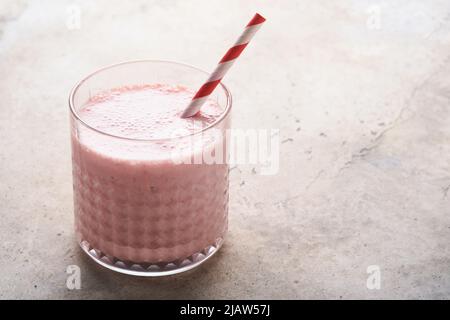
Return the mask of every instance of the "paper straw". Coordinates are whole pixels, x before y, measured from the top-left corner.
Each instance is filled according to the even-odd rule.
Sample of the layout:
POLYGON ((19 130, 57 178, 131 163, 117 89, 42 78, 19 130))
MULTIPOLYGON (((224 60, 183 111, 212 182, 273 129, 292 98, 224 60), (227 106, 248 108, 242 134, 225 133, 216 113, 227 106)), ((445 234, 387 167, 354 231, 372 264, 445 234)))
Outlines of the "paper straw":
POLYGON ((245 48, 266 19, 261 16, 257 12, 247 25, 244 31, 232 47, 227 52, 220 61, 216 68, 205 83, 200 88, 195 95, 188 106, 184 111, 181 116, 183 118, 194 116, 200 109, 203 104, 221 81, 227 72, 245 48))

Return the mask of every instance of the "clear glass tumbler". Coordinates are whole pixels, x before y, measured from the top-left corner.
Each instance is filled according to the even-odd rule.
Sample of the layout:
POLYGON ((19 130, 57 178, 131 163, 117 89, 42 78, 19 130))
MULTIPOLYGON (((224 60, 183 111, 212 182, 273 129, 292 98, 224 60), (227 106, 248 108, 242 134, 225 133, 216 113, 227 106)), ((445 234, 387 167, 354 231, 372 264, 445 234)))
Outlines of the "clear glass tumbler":
POLYGON ((184 86, 195 89, 208 77, 208 73, 184 64, 164 61, 142 60, 121 63, 98 70, 85 78, 74 87, 69 97, 72 151, 75 227, 76 236, 81 247, 93 260, 110 269, 123 273, 145 276, 156 276, 174 274, 194 268, 213 255, 222 246, 228 223, 228 150, 225 142, 227 131, 230 126, 231 94, 222 84, 216 89, 212 96, 223 109, 222 115, 212 124, 189 135, 163 139, 145 140, 128 138, 109 134, 89 125, 80 118, 78 112, 94 95, 113 88, 154 83, 184 86), (205 154, 213 154, 223 147, 224 161, 208 162, 188 161, 205 154))

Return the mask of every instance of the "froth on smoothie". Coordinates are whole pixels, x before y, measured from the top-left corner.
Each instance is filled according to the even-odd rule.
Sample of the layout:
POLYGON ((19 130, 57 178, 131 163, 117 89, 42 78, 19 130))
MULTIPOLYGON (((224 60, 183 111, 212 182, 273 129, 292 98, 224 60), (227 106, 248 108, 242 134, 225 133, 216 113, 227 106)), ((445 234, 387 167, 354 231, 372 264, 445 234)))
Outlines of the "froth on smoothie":
POLYGON ((217 102, 212 99, 207 100, 198 114, 191 118, 183 119, 180 115, 194 96, 194 92, 183 86, 174 86, 162 84, 146 84, 144 85, 126 86, 113 89, 94 95, 78 112, 81 119, 93 128, 112 135, 134 139, 165 139, 188 135, 196 132, 199 128, 203 128, 213 123, 219 118, 223 111, 217 102))

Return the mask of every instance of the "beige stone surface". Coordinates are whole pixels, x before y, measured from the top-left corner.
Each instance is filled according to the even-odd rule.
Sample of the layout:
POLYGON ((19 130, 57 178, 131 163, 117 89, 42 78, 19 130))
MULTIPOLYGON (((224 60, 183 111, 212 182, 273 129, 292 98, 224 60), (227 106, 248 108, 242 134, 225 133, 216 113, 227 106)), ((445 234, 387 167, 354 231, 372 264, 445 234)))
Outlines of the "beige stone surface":
POLYGON ((2 1, 0 8, 0 298, 49 298, 53 299, 106 298, 304 298, 348 299, 353 298, 450 298, 450 5, 448 1, 196 1, 2 1), (125 60, 149 58, 183 61, 210 71, 256 10, 269 19, 225 79, 234 96, 234 128, 279 128, 281 137, 279 173, 271 176, 256 175, 250 165, 232 169, 229 236, 221 252, 198 269, 181 275, 158 279, 144 279, 121 275, 102 269, 84 256, 74 241, 71 169, 67 101, 69 90, 79 79, 98 67, 125 60), (68 290, 66 286, 66 267, 77 264, 81 270, 82 290, 68 290), (381 272, 381 290, 369 290, 366 286, 368 265, 379 265, 381 272), (80 29, 70 18, 78 9, 80 13, 80 29))

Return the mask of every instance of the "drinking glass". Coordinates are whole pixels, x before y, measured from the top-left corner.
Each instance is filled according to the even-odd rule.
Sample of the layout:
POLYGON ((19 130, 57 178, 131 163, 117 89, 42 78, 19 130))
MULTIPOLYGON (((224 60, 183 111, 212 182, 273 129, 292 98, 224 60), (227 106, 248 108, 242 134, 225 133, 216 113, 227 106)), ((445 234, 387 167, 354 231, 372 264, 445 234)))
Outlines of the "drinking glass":
POLYGON ((227 231, 228 213, 229 185, 226 140, 227 132, 230 126, 231 94, 222 83, 211 96, 224 111, 215 122, 188 135, 171 137, 163 139, 135 139, 110 134, 90 125, 79 116, 79 111, 92 97, 114 88, 148 84, 182 85, 196 90, 209 75, 200 69, 185 64, 165 61, 142 60, 121 63, 106 67, 94 72, 79 82, 71 92, 69 98, 72 150, 75 233, 81 248, 95 261, 105 267, 123 273, 142 276, 156 276, 174 274, 194 268, 210 258, 221 246, 227 231), (223 151, 223 161, 209 163, 188 160, 201 158, 203 154, 216 155, 218 150, 223 151))

